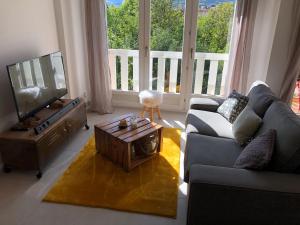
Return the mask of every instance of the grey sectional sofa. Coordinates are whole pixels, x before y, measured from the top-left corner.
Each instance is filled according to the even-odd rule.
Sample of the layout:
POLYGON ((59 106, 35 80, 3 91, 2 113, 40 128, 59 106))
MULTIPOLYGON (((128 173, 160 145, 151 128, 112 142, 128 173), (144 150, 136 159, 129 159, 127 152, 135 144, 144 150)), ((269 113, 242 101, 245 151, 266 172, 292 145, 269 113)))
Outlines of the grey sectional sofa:
POLYGON ((235 141, 231 129, 231 124, 216 111, 223 100, 217 99, 199 98, 191 99, 190 108, 187 115, 186 124, 187 139, 185 148, 184 171, 184 179, 188 184, 188 202, 187 225, 258 225, 296 225, 300 224, 300 175, 297 175, 300 171, 300 118, 292 112, 286 104, 278 100, 266 85, 259 85, 252 88, 248 95, 249 99, 248 105, 264 120, 256 135, 258 135, 271 128, 277 131, 274 153, 270 165, 266 171, 258 171, 233 168, 234 162, 244 149, 235 141))

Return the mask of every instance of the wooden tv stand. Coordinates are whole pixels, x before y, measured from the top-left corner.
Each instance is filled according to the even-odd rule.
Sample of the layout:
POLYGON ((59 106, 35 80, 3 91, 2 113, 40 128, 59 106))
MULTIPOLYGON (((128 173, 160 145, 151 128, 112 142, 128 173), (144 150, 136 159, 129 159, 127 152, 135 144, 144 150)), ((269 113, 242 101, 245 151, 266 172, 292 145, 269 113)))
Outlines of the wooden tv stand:
POLYGON ((28 131, 13 131, 11 130, 0 133, 0 148, 2 160, 4 164, 3 168, 4 172, 9 172, 13 168, 37 170, 37 178, 41 178, 43 170, 47 165, 61 149, 60 147, 63 142, 74 133, 85 126, 88 129, 85 103, 82 99, 79 104, 65 114, 58 120, 52 124, 40 134, 36 135, 33 129, 38 122, 42 122, 73 100, 69 99, 65 99, 60 103, 62 107, 58 107, 56 103, 55 106, 51 106, 42 110, 35 115, 35 122, 24 123, 28 131))

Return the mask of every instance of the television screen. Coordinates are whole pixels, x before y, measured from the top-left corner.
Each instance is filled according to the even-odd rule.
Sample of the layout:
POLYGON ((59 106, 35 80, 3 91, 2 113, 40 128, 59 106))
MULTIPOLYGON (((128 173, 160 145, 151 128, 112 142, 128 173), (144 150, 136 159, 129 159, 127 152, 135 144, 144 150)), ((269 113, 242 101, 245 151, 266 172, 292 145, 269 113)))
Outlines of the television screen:
POLYGON ((22 120, 31 116, 36 112, 58 99, 67 94, 67 91, 65 78, 63 61, 61 52, 58 52, 50 54, 41 57, 25 61, 7 66, 9 76, 14 96, 19 119, 22 120))

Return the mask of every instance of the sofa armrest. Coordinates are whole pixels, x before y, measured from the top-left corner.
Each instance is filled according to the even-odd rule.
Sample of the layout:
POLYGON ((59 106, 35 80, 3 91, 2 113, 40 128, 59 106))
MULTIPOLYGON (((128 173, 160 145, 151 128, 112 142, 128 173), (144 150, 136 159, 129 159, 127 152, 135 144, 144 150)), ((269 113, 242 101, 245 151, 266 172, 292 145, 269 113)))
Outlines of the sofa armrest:
POLYGON ((259 172, 241 169, 230 168, 200 165, 192 165, 190 172, 190 177, 188 203, 188 212, 187 219, 189 225, 196 224, 220 224, 224 225, 228 224, 232 225, 275 224, 300 224, 300 175, 271 172, 259 172))
POLYGON ((191 109, 202 110, 216 112, 218 108, 224 101, 224 99, 220 98, 191 98, 190 100, 190 104, 189 108, 191 109))

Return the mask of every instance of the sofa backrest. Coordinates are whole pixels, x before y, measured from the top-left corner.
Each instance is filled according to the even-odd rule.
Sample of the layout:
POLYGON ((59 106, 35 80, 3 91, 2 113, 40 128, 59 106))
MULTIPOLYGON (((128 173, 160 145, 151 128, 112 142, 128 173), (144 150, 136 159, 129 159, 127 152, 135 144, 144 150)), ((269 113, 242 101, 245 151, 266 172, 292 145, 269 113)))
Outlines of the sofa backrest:
POLYGON ((269 107, 272 103, 273 101, 277 100, 277 99, 269 87, 263 84, 259 84, 259 85, 252 87, 249 93, 248 94, 249 101, 248 102, 248 106, 250 106, 254 111, 254 112, 262 118, 269 107))
POLYGON ((265 114, 263 119, 263 123, 256 135, 260 135, 270 129, 276 129, 276 140, 275 147, 272 159, 270 165, 270 169, 281 172, 295 172, 300 165, 300 117, 293 112, 288 105, 280 101, 274 101, 268 109, 265 114))

